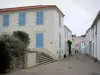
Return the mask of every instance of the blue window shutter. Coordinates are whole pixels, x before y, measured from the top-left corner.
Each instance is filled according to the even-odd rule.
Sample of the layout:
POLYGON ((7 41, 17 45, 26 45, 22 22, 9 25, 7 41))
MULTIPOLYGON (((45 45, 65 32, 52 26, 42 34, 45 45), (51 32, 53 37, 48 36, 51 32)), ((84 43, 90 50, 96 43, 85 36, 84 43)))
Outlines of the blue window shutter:
POLYGON ((5 26, 5 25, 6 21, 5 23, 6 17, 4 14, 3 21, 3 26, 5 26))
POLYGON ((23 15, 23 25, 25 25, 25 24, 26 20, 25 22, 26 18, 26 14, 24 12, 23 15))
POLYGON ((7 27, 9 24, 9 15, 4 15, 3 24, 4 27, 7 27))
POLYGON ((36 48, 43 48, 43 34, 41 33, 37 33, 36 36, 36 48))
POLYGON ((40 11, 40 17, 43 17, 43 11, 40 11))
POLYGON ((7 15, 7 27, 9 24, 9 15, 7 15))
POLYGON ((36 15, 36 24, 39 24, 39 12, 37 12, 36 15))
POLYGON ((19 14, 19 25, 21 25, 21 14, 19 14))
POLYGON ((20 26, 24 26, 26 21, 25 22, 26 18, 26 14, 24 13, 20 13, 19 16, 19 24, 20 26))
POLYGON ((39 18, 39 12, 37 12, 37 18, 39 18))
POLYGON ((41 11, 40 14, 40 24, 43 24, 43 11, 41 11))
POLYGON ((40 18, 40 24, 43 24, 43 18, 40 18))
POLYGON ((36 14, 36 23, 40 25, 41 24, 43 24, 43 11, 38 11, 36 14))

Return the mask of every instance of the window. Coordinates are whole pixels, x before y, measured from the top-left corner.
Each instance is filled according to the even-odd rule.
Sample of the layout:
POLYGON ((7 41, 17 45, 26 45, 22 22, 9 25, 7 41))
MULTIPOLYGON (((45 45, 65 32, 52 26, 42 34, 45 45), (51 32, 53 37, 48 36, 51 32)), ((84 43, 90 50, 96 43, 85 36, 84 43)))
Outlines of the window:
POLYGON ((61 48, 61 34, 59 32, 59 48, 61 48))
POLYGON ((97 35, 97 23, 96 26, 96 30, 95 35, 97 35))
POLYGON ((93 54, 94 52, 94 42, 93 44, 93 54))
POLYGON ((93 40, 94 38, 94 26, 93 28, 93 40))
POLYGON ((36 24, 38 25, 43 24, 43 11, 38 11, 36 14, 36 24))
POLYGON ((67 31, 67 39, 69 35, 68 33, 68 29, 67 31))
POLYGON ((66 28, 65 30, 65 39, 66 37, 66 28))
POLYGON ((61 15, 59 13, 59 27, 61 27, 61 15))
POLYGON ((71 32, 70 34, 70 38, 72 38, 71 32))
POLYGON ((25 13, 20 13, 19 16, 19 26, 24 26, 25 25, 26 15, 25 13))
POLYGON ((3 20, 3 26, 6 27, 9 25, 9 15, 5 14, 7 15, 4 15, 3 20))

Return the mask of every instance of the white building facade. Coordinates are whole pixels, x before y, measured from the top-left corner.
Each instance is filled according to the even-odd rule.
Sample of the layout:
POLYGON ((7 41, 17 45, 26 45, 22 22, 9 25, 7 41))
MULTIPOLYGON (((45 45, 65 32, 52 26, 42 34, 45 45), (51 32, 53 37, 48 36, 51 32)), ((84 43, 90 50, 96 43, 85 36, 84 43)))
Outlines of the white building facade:
MULTIPOLYGON (((65 53, 65 43, 64 36, 65 38, 64 29, 64 14, 59 10, 57 6, 53 5, 45 5, 41 6, 42 5, 38 6, 32 6, 20 7, 14 8, 0 9, 0 30, 1 34, 3 32, 12 33, 14 31, 24 31, 29 34, 29 35, 31 42, 29 48, 32 51, 37 51, 44 52, 49 55, 53 57, 53 58, 58 60, 59 58, 63 58, 63 56, 65 53)), ((70 35, 72 34, 68 35, 68 38, 70 35)))
POLYGON ((92 42, 91 33, 91 29, 90 27, 86 33, 85 43, 86 49, 86 53, 91 56, 92 56, 92 49, 91 51, 92 47, 92 42))
POLYGON ((75 50, 77 50, 82 53, 85 53, 85 35, 83 36, 78 36, 73 38, 73 52, 75 55, 75 50))
POLYGON ((64 25, 64 36, 65 34, 64 38, 65 48, 65 52, 64 52, 67 56, 68 54, 68 46, 67 42, 68 40, 72 41, 72 32, 68 27, 64 25))
POLYGON ((87 53, 88 55, 97 59, 100 60, 100 49, 99 51, 100 47, 100 38, 99 40, 100 36, 100 12, 99 12, 94 21, 91 27, 91 29, 90 27, 86 34, 86 39, 87 53))

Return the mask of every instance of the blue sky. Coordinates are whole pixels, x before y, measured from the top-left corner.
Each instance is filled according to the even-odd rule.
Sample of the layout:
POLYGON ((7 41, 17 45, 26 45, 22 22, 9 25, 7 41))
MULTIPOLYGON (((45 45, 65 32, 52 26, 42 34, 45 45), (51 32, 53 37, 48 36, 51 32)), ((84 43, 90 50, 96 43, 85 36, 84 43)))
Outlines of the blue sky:
POLYGON ((0 8, 16 7, 22 6, 37 5, 49 5, 47 4, 52 5, 57 5, 60 9, 65 15, 64 22, 64 24, 72 30, 73 34, 75 34, 79 36, 80 35, 85 34, 86 30, 90 27, 97 13, 100 9, 100 0, 1 0, 0 3, 0 8))

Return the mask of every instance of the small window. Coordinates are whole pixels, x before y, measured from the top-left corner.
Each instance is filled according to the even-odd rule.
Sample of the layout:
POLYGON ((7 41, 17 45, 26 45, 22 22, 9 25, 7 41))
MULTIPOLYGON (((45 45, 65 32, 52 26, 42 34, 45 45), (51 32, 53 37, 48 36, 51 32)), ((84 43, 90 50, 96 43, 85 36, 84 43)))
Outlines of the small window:
POLYGON ((26 15, 25 13, 20 13, 19 16, 19 26, 24 26, 25 25, 26 15))
POLYGON ((59 13, 59 27, 61 27, 61 15, 59 13))
POLYGON ((65 30, 65 39, 66 37, 66 28, 65 30))
POLYGON ((3 21, 3 25, 4 27, 8 27, 9 23, 9 15, 7 13, 5 16, 4 14, 3 21))
POLYGON ((40 11, 36 12, 36 24, 39 25, 43 24, 43 11, 40 11))
POLYGON ((93 44, 93 54, 94 52, 94 42, 93 44))
POLYGON ((59 32, 59 48, 61 48, 61 34, 59 32))
POLYGON ((67 39, 69 37, 68 30, 67 31, 67 39))

